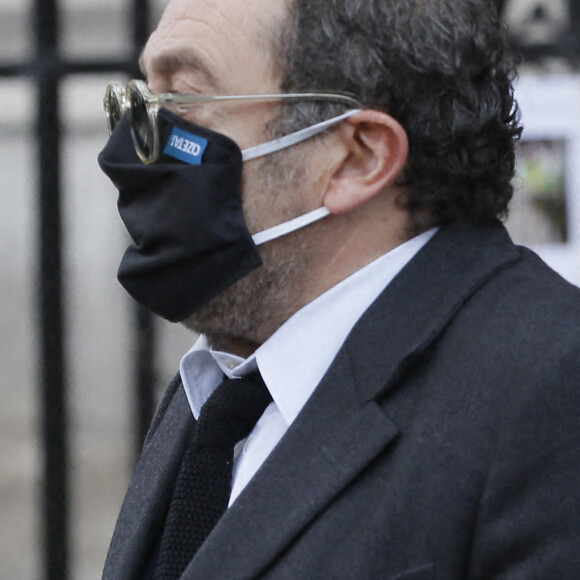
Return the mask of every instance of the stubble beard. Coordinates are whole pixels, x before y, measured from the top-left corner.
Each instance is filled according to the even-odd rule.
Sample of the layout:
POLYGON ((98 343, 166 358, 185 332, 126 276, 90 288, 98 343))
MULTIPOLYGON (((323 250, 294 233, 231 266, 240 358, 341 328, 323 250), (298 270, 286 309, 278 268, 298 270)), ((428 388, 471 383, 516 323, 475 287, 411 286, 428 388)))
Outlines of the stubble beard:
MULTIPOLYGON (((260 246, 259 251, 264 264, 245 276, 184 321, 184 325, 195 332, 208 336, 211 344, 218 347, 243 342, 259 346, 302 306, 301 296, 310 261, 311 236, 303 229, 260 246)), ((244 213, 250 231, 256 232, 265 229, 266 213, 274 204, 282 206, 277 212, 280 216, 277 224, 301 213, 293 205, 297 189, 304 185, 304 156, 291 152, 281 152, 265 159, 254 168, 257 178, 256 192, 249 201, 244 197, 244 213)))

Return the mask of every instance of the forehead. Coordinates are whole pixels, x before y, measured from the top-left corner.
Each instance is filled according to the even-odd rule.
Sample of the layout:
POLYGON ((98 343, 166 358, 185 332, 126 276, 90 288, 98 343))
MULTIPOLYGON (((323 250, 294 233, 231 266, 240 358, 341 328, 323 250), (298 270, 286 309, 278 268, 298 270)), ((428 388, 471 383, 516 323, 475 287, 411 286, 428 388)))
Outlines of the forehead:
POLYGON ((243 83, 246 92, 259 89, 261 84, 271 84, 277 80, 271 56, 272 41, 278 35, 287 11, 287 0, 171 0, 167 7, 157 28, 151 36, 143 53, 142 63, 147 75, 158 74, 178 74, 185 69, 195 73, 201 82, 209 88, 232 92, 240 89, 243 83))

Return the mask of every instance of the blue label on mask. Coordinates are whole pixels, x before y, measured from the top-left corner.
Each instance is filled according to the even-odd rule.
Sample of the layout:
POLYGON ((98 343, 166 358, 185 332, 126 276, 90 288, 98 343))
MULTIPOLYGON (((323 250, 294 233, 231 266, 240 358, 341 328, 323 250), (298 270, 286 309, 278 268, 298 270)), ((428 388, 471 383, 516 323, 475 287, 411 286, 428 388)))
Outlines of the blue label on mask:
POLYGON ((192 165, 201 165, 203 154, 208 144, 207 140, 176 127, 175 126, 165 146, 164 153, 179 160, 192 165))

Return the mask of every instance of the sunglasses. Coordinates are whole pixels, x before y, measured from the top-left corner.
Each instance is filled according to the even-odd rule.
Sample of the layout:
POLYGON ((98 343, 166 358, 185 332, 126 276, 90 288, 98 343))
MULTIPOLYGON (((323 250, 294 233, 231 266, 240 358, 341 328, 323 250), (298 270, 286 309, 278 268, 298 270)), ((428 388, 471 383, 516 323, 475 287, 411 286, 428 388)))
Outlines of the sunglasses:
POLYGON ((133 141, 136 152, 143 163, 148 164, 154 163, 159 157, 160 150, 157 116, 160 106, 169 105, 199 104, 226 101, 248 101, 252 100, 273 101, 318 101, 333 102, 356 108, 362 107, 354 98, 341 93, 327 92, 312 92, 269 94, 228 95, 188 94, 171 93, 153 94, 143 80, 130 80, 126 88, 118 83, 112 83, 107 86, 104 101, 104 106, 109 132, 112 133, 123 115, 127 113, 133 141))

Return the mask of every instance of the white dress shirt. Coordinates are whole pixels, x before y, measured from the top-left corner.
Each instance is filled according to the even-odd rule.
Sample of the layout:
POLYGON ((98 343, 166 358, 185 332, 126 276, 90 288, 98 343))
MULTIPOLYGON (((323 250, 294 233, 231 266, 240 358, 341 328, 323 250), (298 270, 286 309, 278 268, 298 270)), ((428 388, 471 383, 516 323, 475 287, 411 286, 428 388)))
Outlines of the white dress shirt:
POLYGON ((197 419, 204 403, 225 375, 231 378, 241 377, 257 367, 273 399, 247 439, 236 446, 230 506, 236 499, 280 440, 306 403, 331 364, 351 330, 363 313, 398 273, 431 238, 437 229, 432 229, 400 245, 347 278, 298 311, 247 359, 211 349, 206 338, 202 335, 189 352, 185 354, 180 363, 180 373, 193 415, 197 419))

